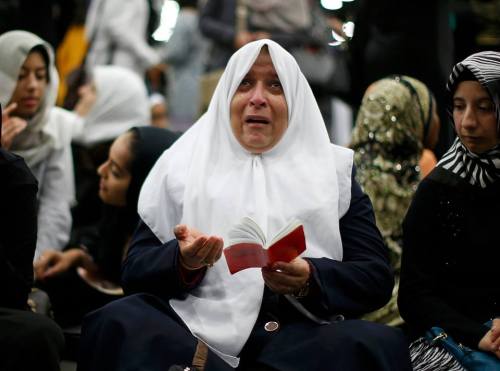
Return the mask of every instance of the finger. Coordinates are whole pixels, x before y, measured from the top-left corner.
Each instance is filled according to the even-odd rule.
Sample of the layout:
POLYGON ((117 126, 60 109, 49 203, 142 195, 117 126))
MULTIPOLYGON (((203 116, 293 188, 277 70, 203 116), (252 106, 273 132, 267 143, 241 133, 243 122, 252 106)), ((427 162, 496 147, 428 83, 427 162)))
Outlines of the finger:
POLYGON ((44 275, 44 279, 52 277, 60 274, 66 270, 64 266, 61 264, 56 264, 48 269, 45 273, 44 275))
POLYGON ((492 338, 491 341, 492 339, 492 347, 493 351, 499 351, 500 349, 500 337, 495 338, 497 339, 492 338))
POLYGON ((296 289, 292 286, 278 282, 275 281, 266 276, 263 271, 263 278, 265 283, 271 290, 272 291, 279 294, 290 294, 296 291, 296 289))
POLYGON ((303 285, 301 280, 294 276, 289 275, 283 272, 278 272, 263 268, 262 271, 264 278, 271 282, 275 285, 281 287, 289 288, 298 289, 303 285))
POLYGON ((216 262, 220 257, 222 253, 223 243, 221 238, 213 236, 211 236, 208 240, 203 252, 205 255, 202 259, 205 264, 210 265, 216 262))
POLYGON ((13 112, 17 107, 18 106, 17 103, 13 102, 4 109, 2 113, 3 116, 9 116, 11 112, 13 112))
POLYGON ((189 257, 190 258, 199 257, 202 250, 206 244, 207 240, 207 236, 201 236, 197 238, 190 244, 188 245, 184 248, 185 255, 189 257))

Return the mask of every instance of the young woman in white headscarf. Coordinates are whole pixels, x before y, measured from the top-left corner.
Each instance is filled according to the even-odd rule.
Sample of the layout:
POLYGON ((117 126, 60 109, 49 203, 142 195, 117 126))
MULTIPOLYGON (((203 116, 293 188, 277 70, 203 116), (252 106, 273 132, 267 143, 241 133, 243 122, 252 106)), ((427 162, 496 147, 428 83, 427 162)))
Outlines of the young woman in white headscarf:
POLYGON ((272 40, 251 42, 233 55, 221 79, 206 114, 161 156, 143 185, 139 201, 139 211, 142 221, 136 232, 122 270, 122 283, 129 296, 87 316, 82 331, 80 370, 164 370, 174 364, 191 364, 195 351, 205 370, 257 369, 276 370, 411 370, 406 340, 399 330, 356 319, 362 314, 384 305, 391 295, 393 280, 386 249, 376 227, 371 204, 354 179, 352 150, 331 145, 320 113, 311 90, 293 57, 272 40), (299 218, 303 223, 307 248, 303 254, 290 262, 278 262, 270 267, 246 269, 231 276, 222 251, 231 227, 246 215, 259 224, 268 238, 276 234, 290 219, 299 218))
POLYGON ((500 258, 500 236, 497 232, 499 225, 500 195, 500 53, 488 51, 471 55, 455 66, 447 84, 449 94, 448 109, 458 138, 432 171, 420 184, 403 223, 403 249, 399 297, 398 301, 401 315, 408 325, 414 338, 420 338, 412 344, 412 356, 415 370, 455 370, 462 369, 449 354, 419 337, 432 327, 440 327, 457 342, 476 351, 480 350, 496 359, 496 367, 490 369, 500 369, 500 319, 493 319, 500 316, 500 287, 498 279, 498 262, 500 258))
POLYGON ((150 105, 145 84, 135 73, 124 67, 116 66, 97 66, 91 70, 91 81, 79 89, 80 97, 74 110, 83 120, 82 129, 74 139, 72 145, 75 163, 76 196, 77 204, 73 209, 74 225, 74 231, 90 225, 99 223, 102 207, 102 201, 98 198, 99 178, 97 171, 98 167, 106 160, 111 145, 114 140, 132 127, 149 125, 151 120, 150 105))
POLYGON ((35 35, 25 31, 11 31, 0 36, 0 54, 2 58, 0 62, 0 102, 6 109, 2 140, 2 146, 23 158, 39 182, 38 203, 38 232, 35 259, 46 249, 62 249, 68 241, 72 222, 70 206, 74 198, 74 179, 70 144, 72 136, 78 127, 76 116, 67 111, 54 107, 58 84, 58 76, 55 68, 53 51, 49 44, 35 35))

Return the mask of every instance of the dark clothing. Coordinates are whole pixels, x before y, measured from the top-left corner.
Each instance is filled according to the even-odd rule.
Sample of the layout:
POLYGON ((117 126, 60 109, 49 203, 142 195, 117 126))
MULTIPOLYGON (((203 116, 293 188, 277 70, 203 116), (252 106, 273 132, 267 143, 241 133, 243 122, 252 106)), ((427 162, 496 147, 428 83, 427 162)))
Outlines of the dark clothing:
POLYGON ((0 370, 9 371, 25 371, 29 370, 46 371, 59 371, 60 354, 64 348, 64 338, 61 329, 49 318, 41 314, 33 313, 29 311, 0 308, 0 370))
POLYGON ((0 203, 1 207, 0 218, 0 370, 13 371, 38 370, 43 371, 54 371, 59 370, 59 357, 64 345, 64 339, 61 331, 53 321, 46 317, 23 309, 27 309, 27 297, 33 283, 33 260, 37 236, 37 218, 36 197, 38 189, 37 182, 22 158, 0 148, 0 203))
POLYGON ((473 348, 477 348, 478 343, 489 329, 482 324, 490 319, 500 315, 500 286, 498 282, 498 262, 500 258, 500 235, 496 232, 498 228, 500 204, 500 180, 483 189, 478 186, 472 186, 459 176, 441 168, 436 168, 420 185, 403 224, 404 240, 399 298, 400 313, 416 337, 432 326, 443 327, 455 340, 473 348))
MULTIPOLYGON (((78 233, 74 234, 70 246, 65 250, 77 248, 85 249, 99 268, 99 271, 103 278, 119 286, 121 265, 128 241, 137 223, 137 213, 130 208, 104 205, 101 220, 98 225, 79 229, 78 233)), ((47 292, 50 298, 55 320, 63 327, 79 325, 87 313, 123 296, 121 295, 104 293, 91 286, 79 276, 75 267, 45 281, 36 283, 37 287, 47 292)))
MULTIPOLYGON (((180 135, 168 130, 154 127, 141 127, 130 129, 133 134, 130 147, 131 155, 131 160, 128 165, 131 179, 127 193, 127 206, 121 207, 102 205, 101 219, 97 225, 90 225, 73 231, 72 240, 68 248, 82 248, 86 250, 97 266, 102 277, 118 286, 120 285, 121 266, 129 240, 137 224, 139 218, 136 211, 140 188, 157 159, 180 135)), ((87 284, 77 273, 76 267, 37 285, 47 292, 51 300, 56 321, 63 326, 72 326, 80 324, 85 314, 123 296, 121 295, 104 293, 87 284)), ((89 156, 101 153, 101 149, 111 144, 101 144, 88 151, 89 156)))
POLYGON ((367 87, 373 82, 393 74, 407 75, 416 78, 428 86, 436 98, 438 111, 442 124, 435 152, 439 159, 451 144, 455 135, 451 126, 447 125, 445 84, 453 64, 453 47, 452 32, 449 26, 449 11, 448 1, 435 1, 431 0, 417 1, 380 0, 376 1, 364 0, 358 3, 358 13, 355 18, 356 30, 350 44, 351 60, 352 104, 358 106, 367 87))
MULTIPOLYGON (((393 284, 393 279, 385 248, 376 226, 370 201, 353 178, 351 203, 348 213, 339 221, 345 259, 341 262, 323 258, 308 258, 314 268, 314 284, 318 290, 309 297, 301 299, 309 311, 322 318, 330 318, 333 322, 327 325, 319 325, 297 312, 283 296, 273 293, 266 287, 259 316, 247 343, 240 354, 241 362, 239 369, 250 369, 256 362, 278 370, 314 370, 323 368, 353 370, 411 370, 406 341, 398 330, 376 324, 355 320, 334 322, 338 319, 353 318, 382 306, 390 297, 393 284), (271 320, 280 322, 280 330, 269 333, 263 329, 264 323, 271 320)), ((168 304, 169 298, 182 298, 187 291, 180 277, 178 262, 179 247, 176 239, 162 244, 145 224, 141 223, 136 232, 123 268, 123 285, 126 293, 140 293, 115 302, 89 315, 84 321, 80 370, 160 370, 179 363, 190 364, 197 341, 168 304)), ((206 370, 231 370, 227 364, 210 351, 206 370)))
POLYGON ((0 307, 5 307, 17 309, 24 309, 27 305, 27 297, 33 283, 33 258, 36 245, 37 233, 37 218, 36 195, 38 190, 37 181, 21 157, 0 149, 0 203, 1 207, 0 220, 0 307))

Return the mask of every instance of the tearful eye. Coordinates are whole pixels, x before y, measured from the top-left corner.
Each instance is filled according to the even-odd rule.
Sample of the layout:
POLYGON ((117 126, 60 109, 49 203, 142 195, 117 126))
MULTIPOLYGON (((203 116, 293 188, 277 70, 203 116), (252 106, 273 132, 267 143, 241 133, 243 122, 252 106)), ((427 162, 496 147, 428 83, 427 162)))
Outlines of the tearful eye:
POLYGON ((277 89, 281 89, 282 87, 282 85, 280 81, 278 80, 274 81, 272 81, 270 85, 271 85, 272 88, 277 89))

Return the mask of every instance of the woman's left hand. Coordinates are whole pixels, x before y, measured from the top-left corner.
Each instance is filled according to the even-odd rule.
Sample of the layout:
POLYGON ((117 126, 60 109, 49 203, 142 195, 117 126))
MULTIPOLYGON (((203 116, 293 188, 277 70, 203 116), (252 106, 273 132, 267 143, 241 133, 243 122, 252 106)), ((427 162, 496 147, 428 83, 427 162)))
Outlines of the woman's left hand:
POLYGON ((305 259, 299 257, 288 263, 282 262, 277 262, 270 268, 266 267, 262 268, 262 274, 266 285, 274 292, 280 294, 294 294, 304 287, 308 282, 311 274, 311 270, 309 264, 305 259))
POLYGON ((492 327, 483 337, 479 343, 479 349, 485 351, 493 353, 497 358, 500 358, 500 318, 493 319, 492 327))

